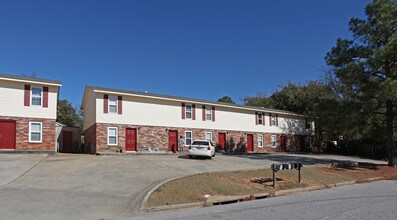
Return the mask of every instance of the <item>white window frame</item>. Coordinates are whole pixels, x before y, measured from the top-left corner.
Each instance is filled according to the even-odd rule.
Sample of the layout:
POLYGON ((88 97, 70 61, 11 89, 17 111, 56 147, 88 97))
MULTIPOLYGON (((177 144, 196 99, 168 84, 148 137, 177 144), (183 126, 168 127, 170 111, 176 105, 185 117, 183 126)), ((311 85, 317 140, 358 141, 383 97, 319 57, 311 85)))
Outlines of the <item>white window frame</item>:
POLYGON ((276 116, 273 114, 271 114, 271 124, 272 126, 276 126, 276 116))
POLYGON ((185 131, 185 144, 186 146, 190 146, 193 141, 193 132, 191 131, 185 131), (190 138, 187 138, 187 133, 190 133, 190 138), (190 139, 190 144, 188 144, 187 140, 190 139))
POLYGON ((107 132, 107 145, 111 146, 115 146, 118 145, 118 128, 116 127, 108 127, 107 132), (114 144, 110 144, 110 137, 114 137, 112 136, 110 136, 110 129, 114 129, 116 130, 115 134, 116 132, 116 143, 114 144))
POLYGON ((262 114, 263 113, 258 113, 258 123, 259 125, 263 125, 264 118, 262 114))
POLYGON ((207 121, 212 121, 212 106, 206 106, 205 113, 206 118, 205 116, 206 120, 207 121))
POLYGON ((262 148, 263 146, 263 135, 262 134, 258 134, 258 147, 262 148))
POLYGON ((185 119, 192 119, 193 113, 192 108, 193 108, 191 104, 186 104, 185 109, 185 119), (188 111, 188 106, 190 107, 190 111, 188 111), (188 112, 190 113, 190 117, 188 117, 188 112))
POLYGON ((29 143, 42 143, 42 130, 43 132, 42 122, 29 122, 29 143), (32 124, 40 124, 40 139, 41 140, 37 141, 31 139, 32 130, 31 127, 32 129, 32 124))
POLYGON ((212 132, 205 132, 205 140, 210 141, 212 144, 212 132), (210 136, 210 140, 209 140, 206 138, 207 136, 208 133, 210 136))
MULTIPOLYGON (((30 106, 34 106, 41 107, 43 104, 43 89, 42 87, 32 86, 30 92, 30 106), (33 105, 33 89, 40 89, 40 105, 33 105)), ((37 97, 36 95, 35 97, 37 97)))
POLYGON ((271 140, 271 146, 272 148, 276 148, 277 146, 277 139, 276 135, 272 135, 271 138, 270 142, 271 140), (273 140, 274 138, 274 142, 273 140))
POLYGON ((108 99, 108 112, 110 113, 117 114, 118 112, 118 97, 116 96, 109 96, 108 99), (115 112, 111 112, 111 108, 109 107, 113 106, 117 107, 115 108, 116 110, 115 112), (113 99, 115 100, 115 104, 113 104, 115 105, 111 104, 111 100, 113 99))

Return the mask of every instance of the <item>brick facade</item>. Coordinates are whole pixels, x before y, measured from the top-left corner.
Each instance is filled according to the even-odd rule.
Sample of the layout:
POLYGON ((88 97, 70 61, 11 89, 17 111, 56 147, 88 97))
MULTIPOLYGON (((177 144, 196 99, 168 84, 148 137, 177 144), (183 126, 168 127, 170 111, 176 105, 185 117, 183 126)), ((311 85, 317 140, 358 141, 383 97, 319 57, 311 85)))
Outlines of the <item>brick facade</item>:
POLYGON ((233 152, 242 151, 246 151, 247 145, 247 134, 253 134, 253 152, 263 152, 298 151, 302 149, 300 140, 307 136, 285 135, 285 147, 280 147, 280 136, 283 134, 262 133, 238 131, 233 131, 204 129, 182 128, 165 127, 145 126, 131 125, 109 124, 103 124, 99 123, 92 126, 85 131, 85 143, 90 143, 91 146, 96 146, 96 153, 113 153, 120 149, 125 153, 125 140, 126 128, 136 128, 137 132, 137 151, 144 151, 148 149, 155 149, 159 151, 168 151, 168 134, 170 130, 177 131, 178 133, 178 138, 181 134, 185 138, 185 131, 191 131, 193 135, 193 140, 201 139, 201 140, 205 139, 205 132, 212 132, 212 141, 214 145, 218 145, 218 133, 226 133, 226 151, 233 152), (118 142, 117 146, 111 146, 107 145, 107 131, 108 127, 118 127, 118 142), (277 147, 271 147, 271 136, 276 135, 277 147), (258 147, 258 135, 263 134, 263 147, 258 147))
POLYGON ((1 116, 0 119, 5 120, 11 120, 15 121, 16 125, 16 130, 15 134, 16 138, 15 150, 19 150, 23 151, 28 150, 53 151, 55 151, 56 141, 56 136, 55 119, 41 119, 33 118, 11 117, 7 117, 1 116), (42 122, 42 143, 29 143, 29 122, 42 122))

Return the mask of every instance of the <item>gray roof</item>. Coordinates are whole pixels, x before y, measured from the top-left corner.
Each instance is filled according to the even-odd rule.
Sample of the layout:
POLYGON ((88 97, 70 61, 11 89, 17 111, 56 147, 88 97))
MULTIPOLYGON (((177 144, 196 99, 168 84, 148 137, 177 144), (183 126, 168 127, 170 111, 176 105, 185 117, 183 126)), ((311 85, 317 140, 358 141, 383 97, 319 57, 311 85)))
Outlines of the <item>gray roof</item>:
POLYGON ((32 81, 44 83, 57 84, 62 85, 62 82, 58 80, 53 80, 38 78, 24 76, 12 75, 8 74, 0 73, 0 78, 7 78, 11 79, 20 80, 32 81))
POLYGON ((289 111, 267 108, 251 106, 242 105, 213 101, 200 99, 175 96, 159 94, 144 92, 133 91, 131 90, 117 89, 101 87, 93 86, 85 86, 92 89, 93 90, 100 90, 112 92, 117 93, 124 93, 134 95, 139 95, 151 97, 156 98, 162 98, 179 100, 183 102, 189 102, 196 103, 194 102, 202 103, 206 103, 210 104, 241 108, 253 110, 258 111, 260 111, 280 113, 286 114, 304 116, 297 113, 289 111))

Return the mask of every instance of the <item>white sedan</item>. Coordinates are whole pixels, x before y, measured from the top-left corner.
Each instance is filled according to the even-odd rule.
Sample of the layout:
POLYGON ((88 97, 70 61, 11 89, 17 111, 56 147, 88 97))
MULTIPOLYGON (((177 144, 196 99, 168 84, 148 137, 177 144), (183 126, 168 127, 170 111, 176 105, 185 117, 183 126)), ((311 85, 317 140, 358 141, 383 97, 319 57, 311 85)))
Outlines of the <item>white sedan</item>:
POLYGON ((211 143, 210 141, 204 140, 194 140, 192 144, 190 145, 188 154, 189 158, 192 158, 196 156, 199 157, 206 157, 210 159, 212 159, 212 157, 215 157, 215 148, 211 143))

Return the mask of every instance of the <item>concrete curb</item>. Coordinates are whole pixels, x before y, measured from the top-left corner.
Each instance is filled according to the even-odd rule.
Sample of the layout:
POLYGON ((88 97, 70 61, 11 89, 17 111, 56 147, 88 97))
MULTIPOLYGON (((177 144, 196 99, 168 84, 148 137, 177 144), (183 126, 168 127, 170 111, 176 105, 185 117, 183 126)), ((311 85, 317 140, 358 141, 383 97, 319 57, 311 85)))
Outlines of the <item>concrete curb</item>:
MULTIPOLYGON (((188 176, 183 176, 181 177, 177 177, 166 180, 160 183, 154 187, 149 191, 146 194, 144 198, 141 202, 139 210, 141 212, 149 211, 151 210, 156 211, 154 210, 158 207, 150 208, 146 208, 145 205, 151 194, 157 189, 161 186, 166 183, 183 177, 187 177, 188 176)), ((174 205, 169 205, 171 206, 162 206, 165 207, 170 207, 174 205)), ((189 176, 191 175, 187 175, 189 176)), ((182 203, 181 205, 183 205, 182 203)), ((160 205, 159 207, 161 207, 160 205)), ((165 208, 164 210, 166 210, 165 208)), ((158 209, 157 211, 159 211, 158 209)))
MULTIPOLYGON (((362 181, 356 182, 358 181, 349 181, 332 184, 307 187, 293 189, 287 190, 274 191, 274 196, 268 193, 263 193, 253 194, 241 196, 230 196, 236 198, 222 200, 210 199, 206 202, 201 202, 181 204, 163 206, 159 206, 151 208, 146 208, 145 205, 151 194, 158 188, 164 184, 174 180, 195 175, 206 173, 216 173, 221 171, 214 171, 210 172, 197 173, 189 175, 171 178, 160 183, 154 187, 148 192, 146 194, 140 205, 139 211, 142 212, 163 211, 167 210, 187 208, 212 206, 215 203, 227 203, 231 201, 242 201, 251 196, 258 197, 274 197, 288 195, 297 193, 313 191, 325 189, 330 188, 334 188, 349 185, 358 184, 362 181)), ((377 177, 373 178, 369 178, 364 180, 370 182, 385 179, 382 177, 377 177)), ((325 167, 334 165, 336 164, 330 165, 310 165, 305 167, 325 167)), ((247 171, 253 169, 243 169, 237 171, 247 171)))
MULTIPOLYGON (((201 202, 181 204, 162 206, 155 207, 151 208, 145 208, 144 204, 145 204, 148 198, 150 197, 151 193, 163 184, 176 179, 182 178, 183 177, 178 177, 163 182, 148 192, 145 197, 141 204, 140 211, 145 212, 164 211, 168 210, 188 208, 199 207, 206 207, 213 206, 214 203, 232 203, 244 201, 250 201, 246 199, 252 196, 257 197, 273 197, 284 196, 293 194, 298 193, 307 192, 326 189, 340 187, 349 185, 360 184, 356 181, 350 181, 331 184, 320 186, 315 186, 286 190, 276 191, 273 196, 268 193, 263 193, 255 194, 240 196, 230 196, 230 198, 222 200, 218 199, 210 199, 206 202, 201 202)), ((385 179, 381 177, 377 177, 375 178, 369 178, 364 181, 371 181, 369 182, 385 179)))

